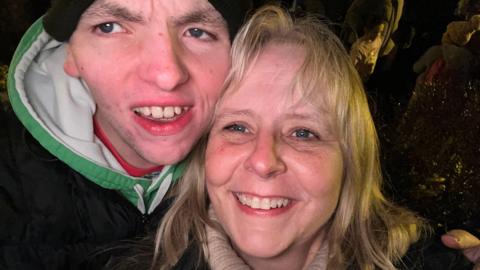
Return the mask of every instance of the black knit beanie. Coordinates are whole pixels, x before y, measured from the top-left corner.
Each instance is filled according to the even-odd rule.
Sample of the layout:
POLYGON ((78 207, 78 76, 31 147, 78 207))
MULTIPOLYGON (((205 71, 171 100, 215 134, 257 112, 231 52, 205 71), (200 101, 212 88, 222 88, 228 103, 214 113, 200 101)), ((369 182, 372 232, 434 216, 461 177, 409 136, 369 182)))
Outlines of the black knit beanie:
MULTIPOLYGON (((76 28, 78 22, 82 14, 95 0, 53 0, 52 7, 47 12, 43 19, 43 24, 46 32, 59 41, 67 41, 76 28)), ((231 41, 232 40, 243 22, 247 12, 252 6, 252 0, 208 0, 222 15, 227 22, 230 36, 231 41)), ((181 0, 171 0, 174 1, 183 1, 181 0)))

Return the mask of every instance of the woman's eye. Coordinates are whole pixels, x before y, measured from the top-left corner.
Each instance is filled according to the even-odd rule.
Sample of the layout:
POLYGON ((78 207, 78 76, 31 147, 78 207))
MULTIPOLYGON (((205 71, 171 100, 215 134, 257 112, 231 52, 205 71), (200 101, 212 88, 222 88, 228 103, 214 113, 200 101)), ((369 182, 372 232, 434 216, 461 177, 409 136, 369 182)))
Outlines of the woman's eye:
POLYGON ((98 24, 96 28, 100 30, 103 33, 108 34, 122 32, 123 30, 123 29, 118 23, 112 22, 108 22, 106 23, 98 24))
POLYGON ((206 40, 210 40, 214 39, 214 36, 211 34, 199 28, 191 28, 187 30, 187 36, 189 36, 197 39, 206 40))
POLYGON ((244 133, 248 132, 248 130, 245 126, 238 124, 233 124, 225 127, 224 130, 225 130, 233 132, 237 132, 244 133))
POLYGON ((295 138, 302 139, 311 139, 318 138, 318 136, 314 133, 311 131, 307 129, 297 129, 299 130, 295 130, 292 134, 295 138))

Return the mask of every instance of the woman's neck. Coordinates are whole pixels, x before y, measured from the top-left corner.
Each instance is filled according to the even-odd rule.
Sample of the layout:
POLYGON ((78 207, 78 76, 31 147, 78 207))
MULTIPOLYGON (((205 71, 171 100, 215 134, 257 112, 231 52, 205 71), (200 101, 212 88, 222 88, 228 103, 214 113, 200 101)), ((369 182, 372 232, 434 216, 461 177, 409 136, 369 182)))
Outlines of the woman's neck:
POLYGON ((234 247, 236 251, 245 262, 253 269, 276 269, 280 270, 303 269, 310 269, 310 265, 313 263, 316 265, 323 265, 324 267, 314 269, 325 269, 328 258, 328 245, 325 241, 323 230, 321 233, 310 242, 298 244, 289 248, 284 252, 273 258, 261 258, 250 256, 243 253, 234 247))

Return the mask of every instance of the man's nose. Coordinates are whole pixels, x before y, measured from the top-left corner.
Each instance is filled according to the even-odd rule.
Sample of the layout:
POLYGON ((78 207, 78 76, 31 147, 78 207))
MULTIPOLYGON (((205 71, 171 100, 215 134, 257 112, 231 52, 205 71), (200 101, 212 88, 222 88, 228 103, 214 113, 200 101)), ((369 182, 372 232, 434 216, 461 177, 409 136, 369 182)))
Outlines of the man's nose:
POLYGON ((251 152, 245 161, 244 165, 246 169, 253 172, 261 177, 261 178, 266 180, 285 172, 286 170, 286 166, 279 150, 280 146, 274 137, 266 135, 259 135, 261 136, 256 138, 255 144, 251 152))
POLYGON ((143 55, 138 72, 140 77, 144 80, 156 85, 160 89, 164 91, 172 91, 187 81, 189 77, 187 66, 185 64, 186 59, 183 58, 183 49, 180 45, 179 41, 167 34, 160 34, 146 40, 143 45, 143 55))

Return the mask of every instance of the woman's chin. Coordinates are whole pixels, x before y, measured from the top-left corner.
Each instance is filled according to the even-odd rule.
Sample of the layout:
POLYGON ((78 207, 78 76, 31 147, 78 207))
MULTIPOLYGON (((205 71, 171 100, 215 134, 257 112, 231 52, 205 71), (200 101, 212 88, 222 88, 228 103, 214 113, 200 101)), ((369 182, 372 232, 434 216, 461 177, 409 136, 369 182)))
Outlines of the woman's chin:
MULTIPOLYGON (((269 259, 274 258, 280 255, 285 249, 281 243, 277 242, 270 238, 264 238, 262 239, 258 239, 255 241, 244 241, 247 239, 242 239, 243 241, 239 243, 232 243, 234 248, 241 257, 245 259, 251 258, 260 259, 269 259)), ((249 240, 255 240, 251 238, 253 237, 249 237, 248 236, 249 240)))

